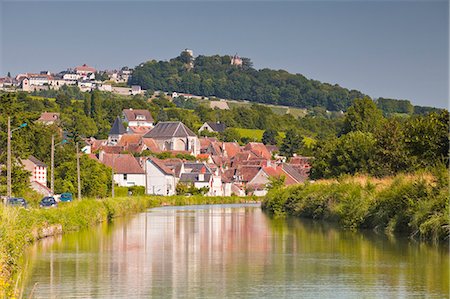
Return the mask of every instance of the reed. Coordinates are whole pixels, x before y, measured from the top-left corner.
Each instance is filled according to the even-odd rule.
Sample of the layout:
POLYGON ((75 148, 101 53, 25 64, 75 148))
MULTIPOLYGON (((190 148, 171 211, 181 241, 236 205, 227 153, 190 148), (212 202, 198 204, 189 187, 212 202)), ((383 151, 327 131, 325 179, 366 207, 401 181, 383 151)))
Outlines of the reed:
POLYGON ((319 181, 280 189, 271 190, 262 202, 262 209, 277 216, 290 215, 321 220, 337 222, 346 228, 355 229, 373 229, 394 234, 406 234, 412 238, 439 243, 448 241, 450 229, 449 222, 449 202, 448 169, 441 168, 428 172, 423 172, 412 174, 403 174, 383 179, 357 176, 353 177, 346 176, 336 180, 319 181))

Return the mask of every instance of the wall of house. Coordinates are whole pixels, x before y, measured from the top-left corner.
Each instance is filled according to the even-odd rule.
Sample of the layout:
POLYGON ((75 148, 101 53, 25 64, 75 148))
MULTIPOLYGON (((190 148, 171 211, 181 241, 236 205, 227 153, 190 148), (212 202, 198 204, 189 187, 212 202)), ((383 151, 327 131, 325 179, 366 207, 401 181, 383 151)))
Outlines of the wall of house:
POLYGON ((47 169, 48 168, 44 167, 35 166, 34 169, 31 181, 35 181, 41 184, 46 186, 47 184, 47 169))
POLYGON ((187 139, 185 138, 172 138, 173 144, 173 150, 181 151, 188 150, 187 147, 186 142, 187 144, 187 139))
POLYGON ((264 171, 260 170, 255 176, 252 180, 247 183, 248 186, 255 185, 257 185, 258 186, 267 184, 269 181, 267 174, 264 171))
MULTIPOLYGON (((211 196, 223 196, 224 194, 222 186, 222 183, 221 176, 219 176, 213 175, 212 184, 212 185, 209 192, 211 196)), ((231 195, 231 192, 230 193, 231 195)))
POLYGON ((128 126, 135 126, 152 127, 154 123, 146 121, 145 120, 135 121, 130 121, 126 120, 128 124, 128 126))
POLYGON ((201 132, 205 130, 208 131, 213 132, 213 131, 210 126, 206 123, 204 123, 200 128, 198 131, 201 132))
POLYGON ((222 184, 223 196, 231 196, 232 194, 232 190, 231 188, 232 184, 230 183, 224 183, 222 184))
POLYGON ((162 173, 159 168, 157 168, 154 164, 149 161, 146 162, 147 174, 147 187, 146 194, 164 195, 175 195, 176 181, 176 177, 162 173))
POLYGON ((124 178, 124 174, 114 174, 114 180, 117 185, 122 187, 139 186, 145 186, 145 174, 128 174, 126 175, 126 179, 124 178))

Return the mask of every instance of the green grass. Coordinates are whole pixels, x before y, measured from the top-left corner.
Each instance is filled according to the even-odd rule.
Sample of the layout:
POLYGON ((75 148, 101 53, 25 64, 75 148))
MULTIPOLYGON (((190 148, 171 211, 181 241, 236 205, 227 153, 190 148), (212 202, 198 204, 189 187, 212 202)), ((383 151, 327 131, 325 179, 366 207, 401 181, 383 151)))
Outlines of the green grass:
POLYGON ((181 196, 166 197, 158 196, 135 196, 131 197, 109 198, 99 200, 93 199, 76 200, 69 203, 60 203, 58 207, 53 209, 44 209, 32 208, 28 210, 0 205, 0 297, 5 298, 10 298, 18 295, 17 282, 20 278, 23 265, 22 255, 26 246, 44 237, 62 233, 78 231, 106 221, 110 221, 114 218, 143 211, 149 208, 164 205, 184 205, 207 204, 240 203, 256 200, 250 197, 215 197, 193 196, 189 197, 181 196))
POLYGON ((35 96, 29 95, 30 98, 34 100, 38 100, 43 101, 46 99, 53 102, 57 100, 54 98, 48 98, 40 96, 35 96))
MULTIPOLYGON (((265 130, 253 129, 235 128, 240 135, 242 137, 240 138, 245 137, 249 138, 254 141, 261 142, 264 131, 265 130)), ((279 136, 282 138, 286 137, 285 136, 285 132, 279 132, 279 136)))
POLYGON ((406 175, 399 175, 393 178, 379 179, 355 177, 346 177, 336 181, 319 181, 270 191, 262 203, 263 209, 278 216, 288 214, 301 217, 337 222, 346 228, 357 229, 366 228, 378 230, 388 233, 398 233, 408 235, 412 238, 431 241, 438 243, 448 241, 450 229, 448 216, 449 210, 449 204, 448 169, 434 170, 433 174, 427 173, 421 173, 406 175))

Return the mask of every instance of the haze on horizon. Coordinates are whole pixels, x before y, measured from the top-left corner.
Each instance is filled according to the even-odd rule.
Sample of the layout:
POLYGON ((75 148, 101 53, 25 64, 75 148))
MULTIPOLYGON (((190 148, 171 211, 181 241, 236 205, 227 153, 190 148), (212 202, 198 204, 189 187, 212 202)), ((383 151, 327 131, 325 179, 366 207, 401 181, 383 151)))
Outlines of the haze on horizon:
POLYGON ((46 70, 56 72, 85 63, 100 69, 115 69, 125 66, 133 67, 147 60, 167 60, 176 56, 185 48, 193 49, 195 55, 232 55, 236 53, 253 61, 255 68, 284 69, 293 73, 300 73, 309 78, 358 90, 374 98, 381 97, 411 100, 414 105, 448 107, 449 92, 449 1, 345 1, 233 2, 211 1, 206 2, 108 1, 87 2, 83 1, 11 1, 1 1, 1 43, 0 76, 5 76, 8 71, 13 74, 46 70))

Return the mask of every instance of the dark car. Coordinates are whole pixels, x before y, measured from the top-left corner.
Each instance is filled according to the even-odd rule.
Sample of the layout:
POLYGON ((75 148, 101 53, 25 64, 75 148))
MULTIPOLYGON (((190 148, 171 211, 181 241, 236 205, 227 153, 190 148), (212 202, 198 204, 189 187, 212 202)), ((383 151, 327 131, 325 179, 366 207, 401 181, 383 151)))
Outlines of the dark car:
POLYGON ((57 205, 57 203, 54 197, 47 196, 49 197, 45 197, 41 200, 40 205, 41 208, 45 208, 56 207, 57 205))
POLYGON ((14 197, 7 199, 7 205, 13 206, 17 206, 27 208, 27 203, 25 199, 23 198, 19 198, 14 197))
POLYGON ((60 196, 60 201, 63 202, 71 202, 73 199, 72 193, 62 193, 60 196))

